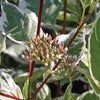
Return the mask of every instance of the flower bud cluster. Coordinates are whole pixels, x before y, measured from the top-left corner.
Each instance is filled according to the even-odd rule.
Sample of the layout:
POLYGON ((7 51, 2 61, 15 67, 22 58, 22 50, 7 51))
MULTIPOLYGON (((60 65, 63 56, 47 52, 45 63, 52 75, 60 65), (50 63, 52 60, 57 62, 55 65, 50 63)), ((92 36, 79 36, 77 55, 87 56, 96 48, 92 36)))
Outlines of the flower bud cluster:
POLYGON ((31 42, 27 41, 25 42, 28 44, 29 50, 28 51, 29 53, 26 52, 27 51, 24 52, 26 60, 29 60, 29 54, 30 52, 31 56, 31 60, 34 61, 38 61, 42 63, 46 66, 49 66, 52 61, 57 61, 58 59, 62 59, 62 56, 67 53, 67 49, 64 49, 64 45, 59 45, 57 40, 55 39, 52 40, 52 36, 50 35, 45 35, 42 37, 38 36, 38 37, 34 39, 32 38, 31 37, 31 42))
POLYGON ((24 54, 25 59, 28 60, 30 59, 29 56, 30 58, 29 54, 30 56, 31 54, 31 60, 33 61, 37 61, 45 65, 46 66, 50 66, 51 62, 54 61, 54 62, 56 61, 57 63, 57 60, 62 59, 61 64, 60 62, 60 66, 57 67, 54 72, 56 73, 54 74, 60 74, 64 76, 72 77, 74 78, 77 73, 78 75, 77 69, 76 71, 77 67, 78 65, 79 67, 79 64, 75 65, 77 60, 77 57, 75 56, 68 56, 67 53, 67 49, 68 51, 67 46, 65 49, 63 44, 58 44, 58 40, 56 39, 52 39, 52 36, 50 35, 46 35, 48 34, 44 35, 43 37, 38 36, 37 38, 33 39, 32 37, 30 42, 28 41, 26 41, 26 42, 28 46, 28 52, 25 51, 24 54))
POLYGON ((58 66, 55 70, 56 75, 57 74, 61 74, 61 75, 69 77, 73 77, 74 79, 75 75, 79 74, 78 73, 77 68, 78 65, 79 67, 79 64, 75 65, 75 63, 77 59, 77 57, 75 56, 68 56, 68 55, 64 57, 62 62, 61 62, 60 66, 58 66))

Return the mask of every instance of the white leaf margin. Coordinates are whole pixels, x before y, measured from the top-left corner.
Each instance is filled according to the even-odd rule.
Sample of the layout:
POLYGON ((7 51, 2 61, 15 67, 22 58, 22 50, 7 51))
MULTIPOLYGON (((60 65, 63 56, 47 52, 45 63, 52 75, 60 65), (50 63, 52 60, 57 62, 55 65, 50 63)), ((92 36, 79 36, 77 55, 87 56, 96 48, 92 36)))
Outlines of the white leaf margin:
MULTIPOLYGON (((20 98, 23 99, 23 95, 22 95, 21 89, 19 87, 17 84, 15 84, 14 80, 12 79, 12 77, 8 74, 4 72, 2 72, 0 71, 0 92, 2 92, 11 95, 12 92, 16 96, 20 98), (1 78, 4 77, 4 79, 1 78), (5 80, 4 80, 5 79, 5 80)), ((0 100, 2 96, 0 96, 0 100)), ((11 100, 10 98, 9 100, 11 100)), ((4 99, 1 99, 4 100, 4 99)), ((6 100, 6 99, 5 99, 6 100)), ((7 99, 8 100, 8 99, 7 99)), ((13 99, 12 100, 13 100, 13 99)))

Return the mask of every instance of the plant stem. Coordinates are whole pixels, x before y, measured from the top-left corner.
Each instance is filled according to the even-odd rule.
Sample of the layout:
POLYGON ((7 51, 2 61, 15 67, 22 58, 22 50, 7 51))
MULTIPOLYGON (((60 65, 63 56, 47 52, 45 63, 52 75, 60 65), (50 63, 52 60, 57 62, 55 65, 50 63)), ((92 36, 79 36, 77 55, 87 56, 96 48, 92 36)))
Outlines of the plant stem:
POLYGON ((33 77, 29 77, 29 81, 28 88, 28 99, 30 100, 31 98, 31 89, 32 81, 33 77))
POLYGON ((40 36, 40 30, 42 17, 43 8, 44 0, 40 0, 40 7, 39 12, 38 23, 37 32, 37 36, 40 36))
POLYGON ((64 14, 63 25, 63 29, 62 34, 65 34, 66 28, 66 14, 67 4, 67 0, 64 0, 64 14))
POLYGON ((57 92, 57 97, 61 96, 60 95, 61 88, 60 81, 59 79, 58 81, 57 92))
POLYGON ((29 53, 29 78, 28 91, 28 98, 31 98, 31 88, 33 76, 33 72, 35 61, 32 61, 32 64, 31 61, 31 53, 29 53))
POLYGON ((83 29, 93 25, 93 23, 90 23, 90 24, 83 26, 80 30, 80 31, 83 30, 83 29))
POLYGON ((1 52, 0 54, 0 66, 1 64, 1 52))
POLYGON ((31 81, 31 76, 32 72, 31 74, 32 70, 31 72, 32 67, 31 60, 31 53, 29 51, 29 77, 28 90, 28 98, 31 98, 31 83, 30 85, 31 81))
POLYGON ((1 95, 5 97, 11 98, 17 100, 24 100, 19 98, 18 97, 7 94, 3 93, 0 92, 0 96, 1 95))
POLYGON ((84 7, 82 14, 82 15, 79 26, 79 28, 82 23, 84 18, 85 11, 85 9, 84 7))
POLYGON ((31 98, 31 88, 33 77, 33 73, 35 61, 32 61, 32 64, 30 63, 31 68, 30 73, 29 79, 28 90, 28 98, 31 98))
POLYGON ((1 0, 0 1, 0 18, 2 13, 1 10, 1 0))
POLYGON ((33 73, 35 61, 32 61, 32 64, 30 73, 30 77, 33 77, 33 73))

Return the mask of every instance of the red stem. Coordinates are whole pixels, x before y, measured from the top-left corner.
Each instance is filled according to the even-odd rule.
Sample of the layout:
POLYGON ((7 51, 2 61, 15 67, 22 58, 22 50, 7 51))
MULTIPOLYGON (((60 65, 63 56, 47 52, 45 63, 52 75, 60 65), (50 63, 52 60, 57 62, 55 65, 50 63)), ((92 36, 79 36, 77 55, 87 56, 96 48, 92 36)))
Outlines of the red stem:
POLYGON ((30 73, 30 77, 33 77, 33 73, 35 61, 32 61, 30 73))
POLYGON ((33 77, 33 72, 35 61, 32 61, 31 63, 31 51, 29 54, 29 75, 30 73, 29 77, 33 77))
POLYGON ((31 53, 29 51, 29 73, 31 76, 31 66, 32 68, 31 61, 31 53))
POLYGON ((1 16, 1 0, 0 1, 0 18, 1 16))
POLYGON ((1 95, 5 97, 7 97, 17 100, 23 100, 25 99, 21 99, 17 97, 7 94, 3 93, 0 92, 0 96, 1 95))
MULTIPOLYGON (((78 29, 77 30, 75 34, 71 40, 70 41, 67 47, 68 49, 70 47, 73 41, 77 35, 79 31, 87 20, 89 18, 90 14, 88 13, 87 17, 85 19, 78 29)), ((50 77, 51 75, 50 73, 45 80, 44 80, 40 86, 32 96, 32 98, 35 98, 37 94, 42 87, 47 81, 50 77)), ((63 59, 59 59, 59 60, 53 69, 54 70, 55 70, 61 61, 63 59)))
POLYGON ((44 0, 40 0, 40 7, 39 12, 38 23, 37 32, 37 36, 41 35, 40 34, 40 30, 42 17, 43 8, 44 0))
POLYGON ((66 30, 66 14, 67 4, 67 0, 64 0, 64 13, 63 26, 63 30, 62 34, 65 34, 66 30))
MULTIPOLYGON (((32 98, 35 98, 37 94, 39 91, 47 81, 50 77, 51 75, 50 73, 45 80, 44 80, 40 86, 32 96, 32 98)), ((54 70, 55 70, 61 61, 63 59, 59 59, 59 60, 53 69, 54 70)))

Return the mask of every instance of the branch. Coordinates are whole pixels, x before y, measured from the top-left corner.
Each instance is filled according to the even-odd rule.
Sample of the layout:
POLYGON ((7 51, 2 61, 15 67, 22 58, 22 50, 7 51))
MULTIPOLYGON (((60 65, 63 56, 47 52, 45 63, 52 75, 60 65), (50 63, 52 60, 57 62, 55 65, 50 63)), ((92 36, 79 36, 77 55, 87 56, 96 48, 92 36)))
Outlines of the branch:
POLYGON ((64 14, 63 25, 63 29, 62 34, 65 34, 66 28, 66 13, 67 9, 66 11, 67 7, 67 0, 64 0, 64 14))
POLYGON ((40 34, 40 30, 42 17, 43 8, 44 0, 40 0, 40 7, 39 12, 38 23, 37 32, 37 36, 41 35, 40 34))

